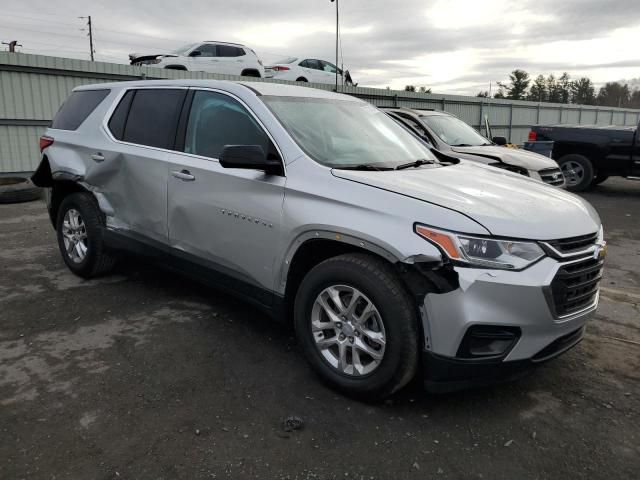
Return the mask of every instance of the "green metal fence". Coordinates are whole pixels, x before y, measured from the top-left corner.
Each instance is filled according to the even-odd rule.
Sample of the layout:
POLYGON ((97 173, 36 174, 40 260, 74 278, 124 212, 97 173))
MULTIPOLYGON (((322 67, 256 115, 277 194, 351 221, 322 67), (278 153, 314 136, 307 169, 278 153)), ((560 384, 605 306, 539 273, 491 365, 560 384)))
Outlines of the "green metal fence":
MULTIPOLYGON (((12 172, 28 172, 34 170, 39 160, 38 138, 70 91, 76 86, 95 83, 141 79, 176 79, 185 78, 238 80, 235 76, 161 69, 18 53, 0 52, 0 174, 12 172)), ((640 111, 617 108, 525 102, 450 95, 430 94, 357 87, 344 87, 344 93, 358 97, 378 106, 400 106, 412 108, 444 110, 456 115, 479 130, 486 114, 492 127, 493 134, 507 137, 513 143, 523 143, 532 124, 569 124, 636 125, 640 122, 640 111)), ((312 87, 333 91, 334 85, 304 84, 312 87)), ((251 78, 252 81, 272 81, 251 78)))

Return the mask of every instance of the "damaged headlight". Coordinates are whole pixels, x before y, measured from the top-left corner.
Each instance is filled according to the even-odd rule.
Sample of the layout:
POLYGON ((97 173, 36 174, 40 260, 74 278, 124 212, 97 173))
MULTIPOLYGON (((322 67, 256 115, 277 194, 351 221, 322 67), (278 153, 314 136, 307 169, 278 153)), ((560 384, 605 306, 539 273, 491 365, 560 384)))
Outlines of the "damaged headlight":
POLYGON ((451 260, 481 267, 511 270, 521 270, 534 263, 544 256, 544 251, 537 243, 472 236, 437 230, 421 225, 416 225, 415 232, 422 237, 440 247, 451 260))

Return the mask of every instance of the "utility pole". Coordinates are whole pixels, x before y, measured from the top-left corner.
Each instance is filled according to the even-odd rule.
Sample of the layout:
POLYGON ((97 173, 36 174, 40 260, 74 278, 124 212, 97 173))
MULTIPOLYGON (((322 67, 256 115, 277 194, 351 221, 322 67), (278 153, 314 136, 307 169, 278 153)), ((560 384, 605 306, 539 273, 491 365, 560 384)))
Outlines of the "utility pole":
POLYGON ((22 44, 18 44, 16 39, 12 41, 8 42, 2 42, 3 45, 8 45, 9 47, 9 52, 11 53, 15 53, 15 48, 18 47, 22 47, 22 44))
MULTIPOLYGON (((339 46, 339 0, 335 0, 336 5, 336 43, 335 50, 336 48, 335 57, 335 89, 338 93, 338 68, 339 56, 338 52, 339 46)), ((330 0, 333 4, 334 0, 330 0)))
POLYGON ((90 15, 86 17, 77 17, 83 19, 87 18, 88 33, 90 44, 90 57, 91 61, 94 61, 94 48, 93 44, 92 25, 92 20, 90 15))

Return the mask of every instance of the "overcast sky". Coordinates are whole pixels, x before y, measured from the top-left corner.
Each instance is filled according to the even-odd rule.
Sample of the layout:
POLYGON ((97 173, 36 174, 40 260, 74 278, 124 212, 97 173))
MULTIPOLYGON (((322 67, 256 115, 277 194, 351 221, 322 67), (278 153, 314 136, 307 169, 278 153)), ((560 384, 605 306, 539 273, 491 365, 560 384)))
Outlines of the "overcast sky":
MULTIPOLYGON (((407 84, 431 87, 434 92, 468 94, 489 89, 489 84, 504 81, 511 70, 522 67, 532 75, 568 72, 574 77, 588 76, 597 84, 607 81, 640 77, 640 5, 638 0, 397 0, 340 0, 343 61, 355 81, 364 86, 402 88, 407 84)), ((77 16, 92 14, 98 60, 126 63, 128 53, 144 51, 162 53, 187 43, 203 40, 218 40, 244 43, 254 48, 267 63, 283 56, 309 56, 333 61, 335 57, 335 4, 327 0, 190 0, 186 1, 150 0, 124 1, 24 0, 4 4, 0 13, 0 40, 20 40, 23 52, 80 58, 88 58, 88 41, 80 29, 84 21, 77 16)))

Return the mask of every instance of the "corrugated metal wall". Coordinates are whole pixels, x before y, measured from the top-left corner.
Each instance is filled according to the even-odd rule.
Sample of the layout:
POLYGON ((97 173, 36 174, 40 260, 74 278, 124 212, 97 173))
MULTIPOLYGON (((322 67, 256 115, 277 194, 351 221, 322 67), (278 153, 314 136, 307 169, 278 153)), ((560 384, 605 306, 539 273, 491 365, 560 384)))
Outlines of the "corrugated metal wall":
MULTIPOLYGON (((170 70, 35 55, 0 52, 0 173, 33 171, 39 161, 38 138, 63 101, 75 86, 87 84, 121 80, 170 78, 227 79, 234 80, 239 78, 234 76, 170 70)), ((634 110, 572 105, 545 104, 449 95, 429 94, 356 87, 346 87, 343 92, 363 99, 377 106, 400 106, 414 108, 443 110, 456 115, 477 129, 481 128, 484 116, 488 116, 493 134, 507 137, 511 142, 520 144, 525 141, 531 125, 567 123, 579 124, 622 125, 637 125, 640 120, 640 111, 634 110)), ((333 85, 305 84, 317 88, 332 90, 333 85)))

